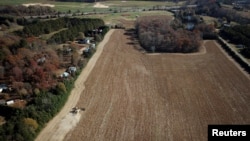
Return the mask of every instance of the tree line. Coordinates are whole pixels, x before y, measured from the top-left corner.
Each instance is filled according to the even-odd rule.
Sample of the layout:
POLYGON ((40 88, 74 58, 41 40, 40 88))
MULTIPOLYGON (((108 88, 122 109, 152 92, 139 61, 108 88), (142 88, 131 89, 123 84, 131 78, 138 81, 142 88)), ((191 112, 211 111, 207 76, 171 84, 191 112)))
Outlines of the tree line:
POLYGON ((248 24, 250 22, 250 18, 243 15, 242 15, 235 10, 227 8, 222 7, 218 2, 214 1, 201 0, 197 3, 200 5, 196 8, 196 14, 206 14, 206 15, 218 18, 226 18, 229 23, 232 21, 239 22, 237 23, 244 24, 248 24))
POLYGON ((56 11, 50 7, 44 6, 28 6, 28 7, 20 5, 14 6, 6 5, 8 6, 0 6, 0 14, 3 15, 21 16, 30 16, 34 15, 32 16, 43 15, 52 15, 56 14, 56 11))
POLYGON ((237 51, 236 51, 230 47, 230 45, 224 40, 220 37, 217 38, 218 43, 220 43, 222 47, 226 52, 227 50, 227 52, 235 61, 239 63, 239 64, 243 69, 249 73, 250 73, 250 67, 247 61, 243 59, 238 55, 237 51))
POLYGON ((230 27, 226 27, 220 31, 220 35, 224 38, 230 40, 230 42, 234 43, 235 44, 242 44, 246 46, 242 51, 241 49, 241 53, 248 58, 250 58, 250 26, 248 25, 235 25, 237 26, 230 27))

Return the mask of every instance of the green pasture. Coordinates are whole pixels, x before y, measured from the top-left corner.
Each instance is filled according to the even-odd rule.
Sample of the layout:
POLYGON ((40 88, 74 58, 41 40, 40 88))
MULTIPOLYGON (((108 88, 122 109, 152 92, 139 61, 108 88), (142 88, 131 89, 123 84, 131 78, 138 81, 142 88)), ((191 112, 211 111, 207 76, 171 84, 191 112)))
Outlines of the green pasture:
MULTIPOLYGON (((67 10, 75 11, 79 10, 81 12, 93 12, 93 11, 97 12, 114 11, 118 11, 122 10, 122 11, 134 9, 134 10, 139 9, 149 9, 154 7, 156 8, 160 6, 175 6, 176 4, 177 3, 170 2, 166 2, 148 1, 125 1, 127 2, 121 1, 107 1, 103 2, 98 2, 103 5, 108 6, 108 8, 96 8, 94 7, 95 3, 73 2, 56 2, 50 3, 55 5, 55 9, 59 11, 69 11, 67 10)), ((176 5, 181 5, 182 3, 180 2, 176 5)))
POLYGON ((77 2, 76 2, 54 2, 50 4, 54 4, 55 5, 55 9, 62 12, 66 12, 70 10, 70 11, 74 12, 79 10, 81 12, 93 11, 94 9, 93 7, 94 3, 77 2))
MULTIPOLYGON (((106 2, 102 2, 100 3, 111 7, 142 7, 149 8, 155 6, 175 6, 176 4, 176 3, 164 1, 104 1, 106 2)), ((177 5, 181 5, 182 3, 183 2, 179 2, 178 4, 177 2, 177 5)))
MULTIPOLYGON (((59 11, 65 12, 69 11, 69 10, 73 12, 77 11, 84 12, 94 12, 92 11, 99 12, 103 12, 113 10, 127 10, 139 8, 141 9, 145 8, 147 9, 159 6, 173 6, 177 3, 170 2, 148 1, 111 1, 99 2, 99 3, 110 7, 108 8, 98 8, 92 7, 96 4, 95 3, 77 2, 62 2, 47 0, 0 0, 0 5, 18 5, 30 3, 35 3, 52 4, 56 6, 54 8, 59 11)), ((183 3, 181 2, 180 2, 176 5, 181 5, 183 3)))

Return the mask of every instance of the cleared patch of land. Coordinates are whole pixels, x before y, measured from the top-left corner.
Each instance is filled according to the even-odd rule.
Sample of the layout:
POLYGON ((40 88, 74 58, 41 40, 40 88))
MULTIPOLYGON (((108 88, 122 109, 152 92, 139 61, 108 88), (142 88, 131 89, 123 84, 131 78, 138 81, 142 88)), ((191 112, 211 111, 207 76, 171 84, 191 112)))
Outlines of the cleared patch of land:
POLYGON ((133 38, 123 30, 115 30, 90 75, 85 84, 85 89, 82 93, 79 101, 77 107, 85 107, 85 111, 82 115, 81 119, 77 126, 66 136, 65 141, 77 140, 92 141, 97 140, 108 141, 112 140, 121 141, 130 141, 134 140, 138 141, 175 141, 179 140, 194 141, 202 141, 207 140, 207 124, 250 124, 250 78, 245 76, 229 58, 222 52, 214 41, 209 41, 205 42, 206 52, 195 55, 164 54, 154 55, 146 55, 135 49, 133 38))
POLYGON ((93 7, 98 8, 109 8, 109 6, 102 4, 98 2, 96 3, 95 4, 93 7))

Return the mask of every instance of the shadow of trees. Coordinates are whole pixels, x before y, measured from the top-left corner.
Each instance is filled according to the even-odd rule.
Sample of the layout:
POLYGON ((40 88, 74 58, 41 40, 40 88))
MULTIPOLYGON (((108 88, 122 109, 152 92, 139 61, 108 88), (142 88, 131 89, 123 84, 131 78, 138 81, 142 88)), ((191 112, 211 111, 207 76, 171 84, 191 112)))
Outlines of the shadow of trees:
POLYGON ((142 48, 138 39, 138 37, 136 33, 136 30, 133 28, 129 28, 131 29, 125 29, 125 31, 124 35, 128 37, 126 38, 129 39, 129 43, 128 41, 127 44, 130 45, 135 49, 141 52, 143 52, 147 51, 143 48, 142 48))

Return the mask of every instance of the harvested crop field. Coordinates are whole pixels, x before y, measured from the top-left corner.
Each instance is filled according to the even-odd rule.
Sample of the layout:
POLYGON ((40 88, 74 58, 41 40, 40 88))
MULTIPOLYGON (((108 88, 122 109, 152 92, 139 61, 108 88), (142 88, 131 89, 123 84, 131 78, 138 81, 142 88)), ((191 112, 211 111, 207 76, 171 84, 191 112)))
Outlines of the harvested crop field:
POLYGON ((66 136, 65 141, 77 140, 92 141, 203 141, 207 140, 207 124, 250 124, 250 79, 222 52, 214 41, 207 41, 203 44, 206 48, 206 53, 201 53, 189 55, 177 54, 168 54, 148 55, 135 49, 130 36, 126 34, 124 30, 117 29, 111 36, 94 68, 88 78, 85 84, 85 89, 82 93, 77 106, 87 109, 82 113, 81 119, 77 126, 66 136))

